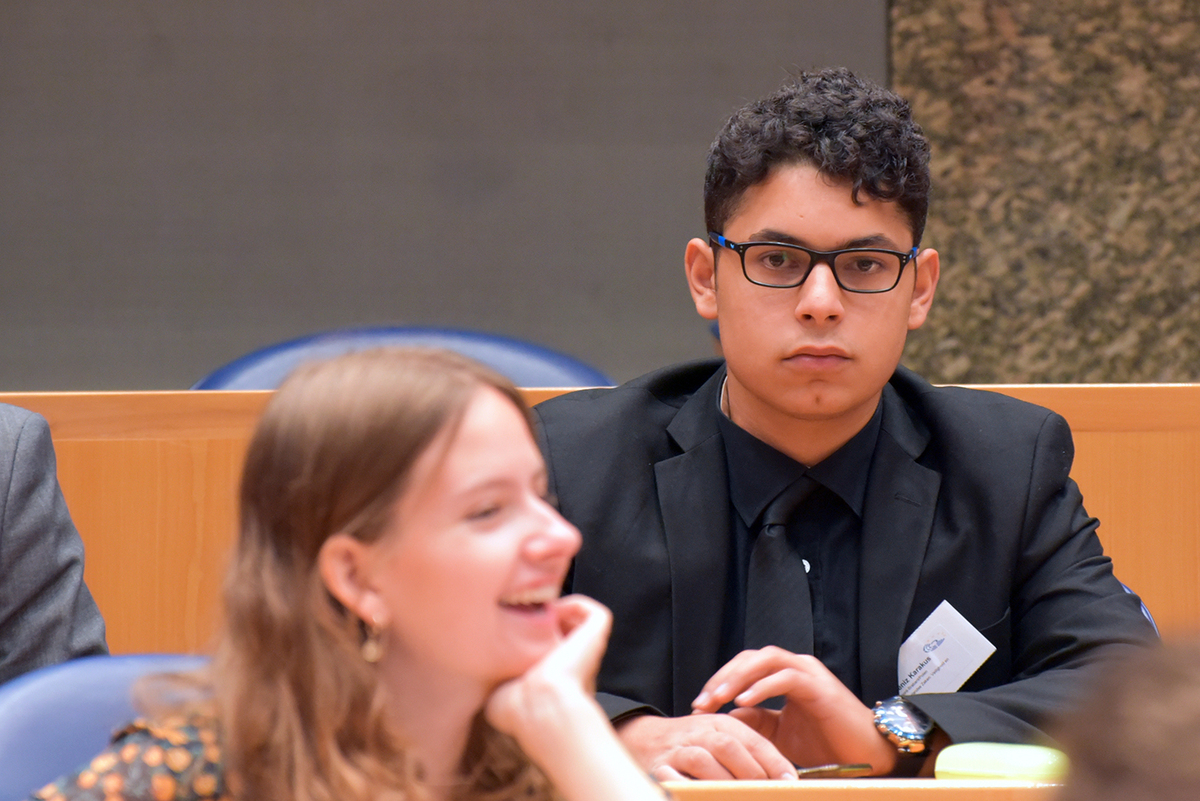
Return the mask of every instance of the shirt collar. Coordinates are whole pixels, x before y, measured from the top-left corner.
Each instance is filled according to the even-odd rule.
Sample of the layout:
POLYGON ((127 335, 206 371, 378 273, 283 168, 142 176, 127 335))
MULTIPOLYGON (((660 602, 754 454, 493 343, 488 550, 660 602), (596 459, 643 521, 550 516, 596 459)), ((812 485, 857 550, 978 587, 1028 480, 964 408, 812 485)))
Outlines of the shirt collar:
MULTIPOLYGON (((719 408, 718 425, 722 435, 729 469, 731 501, 747 527, 751 527, 769 503, 784 489, 805 474, 839 496, 856 515, 861 519, 870 466, 881 426, 882 406, 881 400, 869 422, 843 446, 821 462, 809 468, 757 438, 737 425, 719 408)), ((718 399, 719 407, 726 393, 723 387, 718 399)))

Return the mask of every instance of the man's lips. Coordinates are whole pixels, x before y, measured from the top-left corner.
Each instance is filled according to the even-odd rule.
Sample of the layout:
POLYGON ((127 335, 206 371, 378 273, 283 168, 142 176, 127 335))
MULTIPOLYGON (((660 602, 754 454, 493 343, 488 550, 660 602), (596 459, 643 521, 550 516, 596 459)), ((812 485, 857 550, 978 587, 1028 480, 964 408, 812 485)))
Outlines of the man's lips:
POLYGON ((802 364, 831 366, 849 360, 849 356, 844 350, 835 347, 815 348, 811 347, 800 349, 788 356, 785 361, 802 364))

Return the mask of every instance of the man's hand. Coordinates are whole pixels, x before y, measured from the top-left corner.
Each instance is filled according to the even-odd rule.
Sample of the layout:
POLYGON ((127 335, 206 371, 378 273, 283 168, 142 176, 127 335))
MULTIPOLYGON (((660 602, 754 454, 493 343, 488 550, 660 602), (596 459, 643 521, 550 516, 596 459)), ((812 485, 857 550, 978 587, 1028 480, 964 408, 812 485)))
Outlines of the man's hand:
POLYGON ((693 715, 681 718, 667 718, 648 715, 634 718, 619 725, 617 733, 627 748, 648 772, 660 781, 684 779, 796 779, 796 772, 793 765, 764 737, 742 722, 724 714, 693 715))
POLYGON ((886 775, 895 768, 897 750, 875 729, 872 710, 865 706, 814 656, 794 654, 772 645, 760 650, 744 651, 732 659, 710 678, 693 704, 696 713, 712 712, 731 702, 738 706, 730 715, 753 729, 771 742, 784 757, 801 766, 862 763, 871 764, 873 775, 886 775), (784 709, 778 711, 759 708, 755 704, 776 696, 785 696, 784 709))

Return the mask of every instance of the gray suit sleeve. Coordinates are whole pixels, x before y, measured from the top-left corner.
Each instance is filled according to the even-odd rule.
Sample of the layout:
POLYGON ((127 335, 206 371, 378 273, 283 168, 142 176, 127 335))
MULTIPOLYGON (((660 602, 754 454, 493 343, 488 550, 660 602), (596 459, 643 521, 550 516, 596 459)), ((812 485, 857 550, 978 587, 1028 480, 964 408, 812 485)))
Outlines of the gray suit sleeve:
POLYGON ((55 457, 49 429, 43 417, 17 408, 0 406, 0 683, 34 669, 81 656, 107 653, 104 622, 83 578, 83 543, 70 517, 57 478, 55 457))

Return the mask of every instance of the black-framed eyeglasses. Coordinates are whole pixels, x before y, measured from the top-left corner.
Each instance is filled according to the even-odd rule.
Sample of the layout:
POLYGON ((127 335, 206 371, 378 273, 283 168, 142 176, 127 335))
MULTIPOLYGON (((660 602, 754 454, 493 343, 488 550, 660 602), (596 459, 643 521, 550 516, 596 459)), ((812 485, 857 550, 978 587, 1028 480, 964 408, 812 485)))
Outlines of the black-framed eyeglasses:
POLYGON ((859 248, 831 251, 818 251, 787 243, 757 241, 740 243, 734 242, 715 232, 709 232, 710 242, 738 253, 741 259, 743 272, 747 280, 761 286, 776 288, 790 288, 802 285, 817 263, 829 264, 837 283, 843 290, 855 293, 880 293, 890 291, 898 285, 904 267, 919 254, 916 246, 908 253, 883 249, 859 248))

